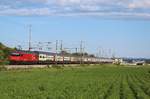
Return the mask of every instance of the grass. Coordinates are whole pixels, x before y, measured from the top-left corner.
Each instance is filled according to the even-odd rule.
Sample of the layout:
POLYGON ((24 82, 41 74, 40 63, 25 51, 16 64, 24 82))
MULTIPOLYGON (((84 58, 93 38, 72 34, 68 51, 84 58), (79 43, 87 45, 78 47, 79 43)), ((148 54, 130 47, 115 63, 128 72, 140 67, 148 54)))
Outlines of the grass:
POLYGON ((135 68, 127 67, 107 66, 103 65, 105 66, 87 66, 74 68, 72 67, 59 68, 39 69, 19 70, 5 71, 1 71, 0 74, 0 98, 3 99, 150 99, 150 72, 149 74, 150 68, 148 67, 141 67, 135 68))

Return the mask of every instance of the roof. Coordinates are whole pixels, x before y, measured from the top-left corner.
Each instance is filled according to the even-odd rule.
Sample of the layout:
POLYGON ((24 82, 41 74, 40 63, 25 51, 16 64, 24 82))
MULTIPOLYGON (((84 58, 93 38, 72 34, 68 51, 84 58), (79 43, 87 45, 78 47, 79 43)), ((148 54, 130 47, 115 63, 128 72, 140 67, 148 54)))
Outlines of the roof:
POLYGON ((38 51, 33 51, 34 53, 41 54, 54 55, 57 53, 48 52, 38 51))

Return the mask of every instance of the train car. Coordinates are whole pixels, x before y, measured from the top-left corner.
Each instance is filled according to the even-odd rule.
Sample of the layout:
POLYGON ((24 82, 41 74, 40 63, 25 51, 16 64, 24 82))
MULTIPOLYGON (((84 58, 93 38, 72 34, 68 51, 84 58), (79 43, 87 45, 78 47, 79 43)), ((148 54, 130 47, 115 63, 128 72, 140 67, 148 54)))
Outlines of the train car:
POLYGON ((64 60, 63 56, 59 55, 56 55, 55 58, 55 62, 57 62, 59 64, 63 64, 64 60))
POLYGON ((45 52, 36 51, 37 54, 39 58, 38 61, 39 64, 53 64, 55 61, 55 53, 45 52))
POLYGON ((77 60, 77 58, 72 56, 70 58, 72 59, 70 59, 72 64, 75 64, 77 60))
POLYGON ((13 51, 15 52, 11 52, 10 57, 9 55, 10 64, 36 64, 38 61, 38 55, 36 53, 32 52, 18 51, 13 51))
POLYGON ((113 59, 109 58, 101 58, 100 61, 100 63, 104 63, 104 64, 108 63, 108 64, 112 63, 111 64, 115 61, 113 59))
POLYGON ((64 59, 63 60, 65 64, 71 64, 71 57, 69 56, 64 56, 64 59))
POLYGON ((71 63, 72 64, 79 64, 80 62, 80 57, 74 56, 69 57, 72 58, 70 59, 71 63))

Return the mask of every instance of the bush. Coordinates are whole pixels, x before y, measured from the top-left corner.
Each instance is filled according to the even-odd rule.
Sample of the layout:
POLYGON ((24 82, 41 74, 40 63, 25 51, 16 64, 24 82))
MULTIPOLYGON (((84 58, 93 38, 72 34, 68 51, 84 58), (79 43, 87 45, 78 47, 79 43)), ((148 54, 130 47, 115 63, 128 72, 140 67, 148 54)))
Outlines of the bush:
POLYGON ((8 65, 9 63, 8 57, 11 51, 15 50, 10 48, 9 48, 4 45, 0 42, 0 65, 8 65))
POLYGON ((4 65, 0 65, 0 71, 7 70, 5 66, 4 65))
POLYGON ((61 69, 64 67, 60 65, 52 65, 52 68, 61 69))

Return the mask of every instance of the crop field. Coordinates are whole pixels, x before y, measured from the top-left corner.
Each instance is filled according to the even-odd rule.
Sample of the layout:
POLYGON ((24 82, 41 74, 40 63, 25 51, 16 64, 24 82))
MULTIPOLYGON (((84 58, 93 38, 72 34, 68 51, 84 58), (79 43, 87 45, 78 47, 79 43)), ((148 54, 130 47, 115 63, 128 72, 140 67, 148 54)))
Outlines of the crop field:
POLYGON ((60 68, 38 69, 18 70, 4 71, 0 71, 0 99, 150 99, 150 67, 127 67, 107 66, 87 66, 83 67, 70 67, 60 68))

